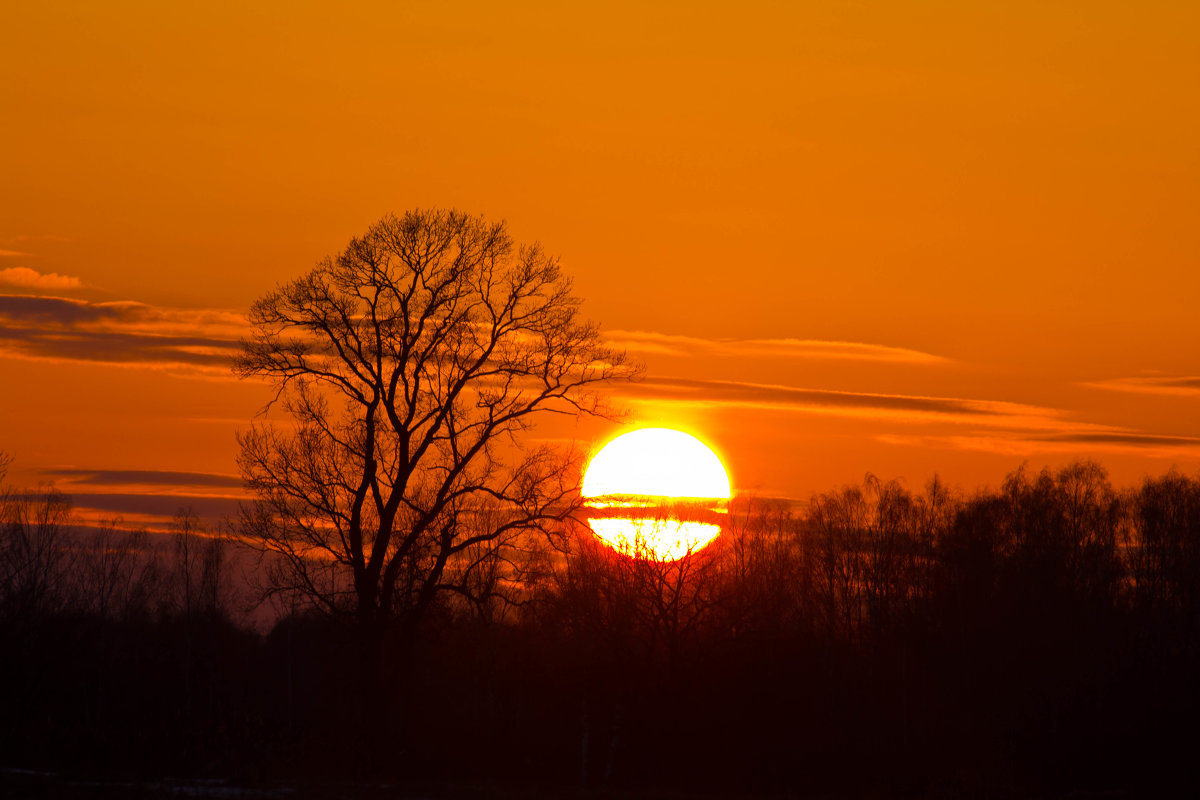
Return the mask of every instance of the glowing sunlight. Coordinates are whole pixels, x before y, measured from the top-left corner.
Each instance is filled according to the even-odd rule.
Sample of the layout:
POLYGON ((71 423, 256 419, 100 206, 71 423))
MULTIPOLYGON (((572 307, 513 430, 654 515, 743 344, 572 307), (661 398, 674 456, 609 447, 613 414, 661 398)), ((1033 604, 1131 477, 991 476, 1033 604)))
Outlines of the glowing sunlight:
POLYGON ((718 456, 699 439, 677 430, 647 427, 618 436, 601 449, 590 462, 583 481, 582 494, 587 500, 588 524, 595 535, 612 548, 629 555, 664 561, 675 561, 708 545, 719 535, 731 492, 728 475, 718 456))

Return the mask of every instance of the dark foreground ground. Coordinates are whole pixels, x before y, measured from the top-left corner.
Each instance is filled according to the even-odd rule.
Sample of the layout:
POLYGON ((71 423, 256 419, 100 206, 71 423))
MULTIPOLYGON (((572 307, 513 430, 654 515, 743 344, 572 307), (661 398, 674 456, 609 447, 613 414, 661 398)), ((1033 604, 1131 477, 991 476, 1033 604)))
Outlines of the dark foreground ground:
POLYGON ((95 781, 30 770, 0 769, 0 797, 16 800, 66 800, 70 798, 100 799, 163 800, 170 798, 195 798, 199 800, 454 800, 683 800, 743 800, 766 797, 775 800, 812 797, 833 800, 867 800, 871 798, 977 798, 1001 800, 1028 798, 1035 800, 1116 800, 1152 797, 1188 797, 1190 793, 1164 786, 1157 789, 1070 790, 1049 794, 1001 786, 970 786, 953 777, 942 784, 915 789, 880 790, 839 793, 715 793, 642 789, 585 789, 561 786, 478 783, 401 784, 349 783, 276 784, 253 786, 213 779, 193 780, 169 778, 141 781, 95 781))
POLYGON ((619 557, 584 536, 542 572, 530 571, 509 603, 442 603, 370 662, 354 627, 298 608, 265 632, 238 624, 219 547, 161 549, 134 537, 75 541, 46 523, 1 526, 0 649, 0 797, 395 798, 628 798, 1055 798, 1200 797, 1200 479, 1172 473, 1129 490, 1115 490, 1097 465, 1079 463, 1057 473, 1013 474, 999 490, 956 496, 934 482, 922 493, 875 481, 814 498, 803 513, 769 507, 738 510, 725 534, 697 555, 670 564, 619 557))

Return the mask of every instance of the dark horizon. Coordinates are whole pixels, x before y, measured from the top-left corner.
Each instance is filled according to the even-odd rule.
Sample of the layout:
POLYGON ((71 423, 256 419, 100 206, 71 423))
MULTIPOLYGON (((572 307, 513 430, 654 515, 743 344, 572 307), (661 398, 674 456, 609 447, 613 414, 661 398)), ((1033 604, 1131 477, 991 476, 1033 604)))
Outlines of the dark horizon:
MULTIPOLYGON (((100 563, 126 533, 114 532, 99 551, 63 532, 49 559, 69 541, 76 560, 47 568, 35 602, 10 581, 0 599, 0 633, 9 644, 0 694, 6 714, 0 784, 39 794, 140 782, 151 797, 183 779, 248 792, 298 791, 333 797, 365 783, 396 784, 379 796, 471 796, 481 785, 518 796, 683 794, 831 796, 1134 796, 1195 788, 1200 776, 1189 754, 1197 742, 1186 723, 1200 715, 1200 478, 1170 473, 1118 492, 1098 465, 1081 462, 1054 473, 1015 472, 997 489, 962 495, 933 482, 922 492, 875 480, 818 495, 800 515, 773 503, 741 508, 717 542, 679 562, 659 563, 615 555, 579 525, 566 532, 550 570, 531 564, 521 591, 476 606, 449 598, 438 604, 410 643, 388 639, 386 723, 374 729, 346 694, 361 666, 353 654, 354 628, 301 604, 255 633, 243 615, 250 596, 233 542, 196 536, 186 557, 175 536, 140 540, 141 556, 100 563)), ((10 544, 13 505, 30 502, 9 494, 4 507, 10 544)), ((33 541, 53 530, 26 528, 33 541)))

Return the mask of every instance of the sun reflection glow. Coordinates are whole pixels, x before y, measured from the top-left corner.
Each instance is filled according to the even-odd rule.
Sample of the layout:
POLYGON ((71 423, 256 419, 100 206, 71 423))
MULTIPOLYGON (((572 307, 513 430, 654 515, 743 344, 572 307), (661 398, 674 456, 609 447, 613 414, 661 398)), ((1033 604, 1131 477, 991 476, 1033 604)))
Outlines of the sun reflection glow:
POLYGON ((597 537, 613 548, 628 555, 651 558, 661 561, 675 561, 701 549, 713 541, 722 532, 719 525, 708 523, 646 518, 631 519, 617 518, 590 518, 589 525, 597 537))

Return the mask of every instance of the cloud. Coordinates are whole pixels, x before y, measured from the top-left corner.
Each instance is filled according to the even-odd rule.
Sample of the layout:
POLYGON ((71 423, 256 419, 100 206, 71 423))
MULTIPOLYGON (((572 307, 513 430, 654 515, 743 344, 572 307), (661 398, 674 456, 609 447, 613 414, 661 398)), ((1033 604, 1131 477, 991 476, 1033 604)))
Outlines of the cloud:
POLYGON ((235 516, 242 501, 238 498, 201 495, 171 494, 87 493, 71 493, 72 502, 79 510, 141 518, 170 519, 181 509, 190 508, 201 518, 212 521, 235 516))
POLYGON ((1135 431, 1114 430, 1110 431, 1087 431, 1082 430, 1054 433, 1022 432, 1002 435, 992 432, 978 432, 969 434, 917 436, 885 434, 875 437, 877 441, 894 445, 944 448, 984 452, 1012 456, 1026 456, 1055 453, 1080 454, 1081 449, 1087 452, 1108 452, 1133 453, 1154 458, 1177 458, 1181 456, 1200 456, 1200 438, 1193 437, 1158 435, 1135 431))
POLYGON ((1003 401, 897 394, 850 392, 731 381, 666 377, 657 377, 619 387, 613 391, 632 400, 674 403, 696 406, 757 408, 877 418, 937 419, 967 421, 994 426, 1011 427, 1018 426, 1039 429, 1060 429, 1065 423, 1059 410, 1003 401))
POLYGON ((747 408, 917 423, 947 423, 956 426, 953 433, 913 434, 882 433, 874 439, 887 444, 977 451, 1022 457, 1040 454, 1094 452, 1131 453, 1157 458, 1200 457, 1200 437, 1155 434, 1120 427, 1073 420, 1061 409, 998 400, 841 391, 730 381, 665 377, 651 378, 615 390, 633 402, 665 403, 710 408, 747 408))
POLYGON ((1158 435, 1135 432, 1082 432, 1080 433, 1065 433, 1042 437, 1042 441, 1049 441, 1073 444, 1086 444, 1144 446, 1182 448, 1192 448, 1200 446, 1200 438, 1181 436, 1158 435))
MULTIPOLYGON (((78 278, 54 273, 41 273, 26 267, 13 267, 0 270, 0 285, 37 290, 48 290, 52 291, 71 290, 83 288, 83 284, 78 278)), ((12 251, 0 251, 0 255, 23 255, 12 251)))
POLYGON ((18 257, 29 256, 33 254, 25 252, 2 249, 0 249, 0 257, 18 257))
POLYGON ((234 515, 246 496, 241 479, 235 475, 184 471, 130 469, 43 468, 35 471, 43 478, 55 482, 71 499, 82 520, 102 521, 116 514, 127 524, 146 525, 158 530, 181 509, 190 508, 201 517, 212 522, 234 515))
POLYGON ((187 487, 242 488, 242 479, 236 476, 219 474, 176 471, 142 470, 118 470, 61 468, 38 470, 40 474, 52 479, 61 478, 72 484, 81 484, 115 486, 137 485, 187 487))
POLYGON ((1111 379, 1081 384, 1087 387, 1110 391, 1168 396, 1191 396, 1200 395, 1200 377, 1190 376, 1164 376, 1162 377, 1128 377, 1111 379))
POLYGON ((245 327, 244 317, 228 311, 162 308, 134 302, 93 302, 48 296, 0 295, 0 355, 21 358, 93 362, 145 367, 184 367, 228 376, 229 363, 245 327))
POLYGON ((756 357, 856 360, 918 364, 948 363, 948 359, 917 350, 868 343, 801 339, 709 339, 652 332, 614 330, 606 333, 609 345, 638 353, 685 357, 708 356, 737 358, 756 357))

